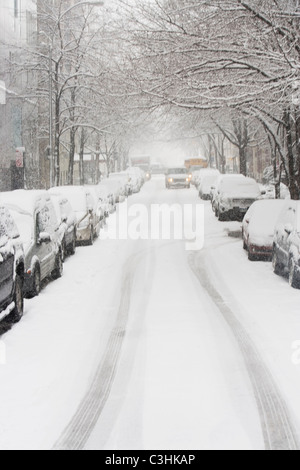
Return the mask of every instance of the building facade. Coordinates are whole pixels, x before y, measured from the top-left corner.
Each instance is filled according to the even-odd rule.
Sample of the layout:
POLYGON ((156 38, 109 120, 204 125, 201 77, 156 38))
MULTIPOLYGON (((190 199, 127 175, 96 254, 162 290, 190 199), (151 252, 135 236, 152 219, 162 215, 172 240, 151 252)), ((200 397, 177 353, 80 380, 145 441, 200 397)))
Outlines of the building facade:
POLYGON ((33 81, 32 75, 21 63, 32 48, 36 47, 37 35, 36 0, 0 0, 0 190, 6 190, 21 186, 26 185, 26 174, 38 179, 38 173, 37 118, 37 108, 35 100, 28 91, 33 81), (25 174, 25 182, 22 180, 25 174), (27 171, 23 170, 27 166, 27 171))

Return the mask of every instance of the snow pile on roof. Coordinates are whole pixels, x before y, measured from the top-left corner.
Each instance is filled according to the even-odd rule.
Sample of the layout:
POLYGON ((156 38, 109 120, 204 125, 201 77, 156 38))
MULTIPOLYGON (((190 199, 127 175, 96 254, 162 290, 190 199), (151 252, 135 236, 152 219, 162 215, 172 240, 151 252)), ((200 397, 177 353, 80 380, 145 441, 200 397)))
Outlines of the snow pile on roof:
POLYGON ((0 198, 0 203, 4 205, 9 208, 19 212, 29 213, 33 215, 35 210, 38 206, 39 202, 49 199, 49 196, 46 191, 38 190, 34 191, 20 190, 15 191, 1 193, 0 198))

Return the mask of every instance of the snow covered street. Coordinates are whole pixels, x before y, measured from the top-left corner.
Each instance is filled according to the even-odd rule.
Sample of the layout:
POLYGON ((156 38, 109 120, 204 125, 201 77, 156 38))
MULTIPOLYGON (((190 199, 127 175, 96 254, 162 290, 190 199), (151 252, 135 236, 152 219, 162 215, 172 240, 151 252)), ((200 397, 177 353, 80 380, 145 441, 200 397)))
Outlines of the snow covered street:
MULTIPOLYGON (((300 292, 290 288, 287 281, 273 274, 271 262, 250 263, 242 247, 242 239, 237 237, 240 227, 239 223, 220 223, 215 219, 209 203, 205 203, 205 247, 199 252, 186 252, 184 241, 108 240, 102 235, 93 247, 80 247, 75 256, 66 260, 64 278, 47 285, 38 298, 26 301, 24 319, 0 338, 6 349, 6 364, 0 366, 1 395, 0 406, 0 449, 105 449, 114 450, 137 449, 291 449, 299 447, 300 411, 299 395, 300 383, 300 365, 293 358, 295 342, 300 341, 300 292)), ((162 177, 154 177, 138 194, 129 198, 129 204, 140 203, 150 208, 151 204, 201 204, 195 190, 166 191, 162 177)), ((111 230, 117 222, 116 213, 107 221, 111 230)))

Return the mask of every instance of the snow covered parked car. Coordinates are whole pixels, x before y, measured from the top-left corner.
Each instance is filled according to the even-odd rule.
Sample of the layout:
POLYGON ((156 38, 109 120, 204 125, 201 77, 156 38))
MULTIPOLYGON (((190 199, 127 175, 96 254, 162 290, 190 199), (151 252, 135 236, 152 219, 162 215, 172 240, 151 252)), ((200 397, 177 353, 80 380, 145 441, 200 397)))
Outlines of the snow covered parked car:
POLYGON ((118 182, 120 186, 121 192, 126 197, 132 195, 133 191, 131 184, 131 180, 130 176, 126 173, 111 173, 109 177, 110 180, 113 180, 118 182))
POLYGON ((116 203, 114 194, 112 189, 108 183, 107 185, 108 180, 104 180, 99 183, 98 188, 98 192, 99 196, 107 207, 108 214, 107 212, 106 217, 108 217, 108 216, 116 211, 116 203))
POLYGON ((130 180, 130 184, 132 193, 134 194, 139 193, 143 185, 145 180, 145 176, 143 172, 143 171, 138 168, 134 167, 130 167, 123 173, 128 175, 130 180))
POLYGON ((201 181, 199 187, 199 197, 204 200, 210 200, 211 198, 211 190, 212 186, 216 185, 219 176, 219 172, 211 174, 209 173, 205 175, 201 178, 201 181))
POLYGON ((224 177, 219 180, 217 191, 215 207, 216 211, 216 215, 220 221, 231 220, 242 220, 244 216, 253 203, 261 197, 261 192, 259 187, 255 180, 240 175, 239 177, 224 178, 224 177))
POLYGON ((294 288, 300 289, 300 201, 287 201, 281 213, 277 222, 275 230, 273 248, 273 268, 275 273, 279 275, 283 275, 287 273, 289 276, 289 283, 294 288))
POLYGON ((100 233, 100 229, 104 226, 105 220, 106 219, 107 207, 100 196, 98 190, 98 186, 94 185, 92 186, 87 186, 85 187, 89 190, 94 202, 94 216, 95 238, 97 238, 98 237, 100 233))
POLYGON ((55 195, 51 194, 51 199, 55 209, 57 218, 59 223, 59 227, 58 231, 60 239, 62 249, 63 259, 64 260, 66 255, 74 255, 76 250, 76 220, 75 213, 72 208, 72 207, 67 198, 59 195, 55 195))
POLYGON ((88 188, 77 186, 64 186, 62 187, 56 187, 49 190, 50 194, 59 195, 67 198, 71 205, 76 217, 76 243, 86 243, 89 245, 93 245, 95 236, 95 215, 94 210, 95 202, 88 188))
POLYGON ((0 321, 8 317, 12 322, 18 322, 21 318, 23 314, 23 309, 24 303, 23 292, 25 257, 22 243, 18 229, 8 209, 0 206, 0 321))
POLYGON ((125 186, 122 181, 119 180, 121 179, 117 179, 109 177, 109 178, 102 180, 100 184, 103 186, 107 186, 105 187, 112 193, 114 198, 114 202, 117 204, 122 203, 126 200, 126 193, 125 186))
POLYGON ((218 178, 215 185, 212 185, 211 190, 211 198, 212 208, 215 213, 216 216, 218 216, 218 208, 222 191, 222 186, 227 182, 228 187, 230 187, 230 185, 234 183, 234 182, 238 177, 238 179, 245 178, 243 175, 239 174, 228 174, 222 175, 224 174, 218 176, 218 178))
POLYGON ((184 167, 179 167, 177 168, 171 168, 167 170, 166 178, 165 181, 166 187, 167 189, 176 188, 185 188, 189 189, 190 187, 191 181, 189 177, 188 170, 184 167))
POLYGON ((10 210, 20 233, 24 248, 25 256, 25 281, 24 286, 25 294, 29 297, 33 297, 39 295, 41 288, 41 282, 47 278, 59 279, 63 274, 63 259, 59 233, 59 223, 57 219, 54 207, 49 194, 45 191, 31 191, 19 190, 14 192, 1 193, 0 202, 10 209, 10 210))
POLYGON ((250 208, 246 214, 243 221, 243 243, 244 249, 248 251, 248 257, 250 261, 257 260, 261 258, 272 258, 274 234, 276 224, 280 214, 286 202, 282 200, 261 200, 255 202, 250 208))

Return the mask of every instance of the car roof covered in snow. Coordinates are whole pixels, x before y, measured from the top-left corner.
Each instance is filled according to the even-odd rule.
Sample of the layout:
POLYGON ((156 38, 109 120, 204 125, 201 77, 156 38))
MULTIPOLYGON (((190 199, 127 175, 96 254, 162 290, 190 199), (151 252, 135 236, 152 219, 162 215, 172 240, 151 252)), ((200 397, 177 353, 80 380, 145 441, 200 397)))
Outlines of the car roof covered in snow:
POLYGON ((20 212, 20 210, 25 213, 33 215, 39 204, 44 204, 48 200, 50 200, 50 197, 47 193, 47 191, 39 190, 15 190, 17 191, 6 192, 0 193, 0 204, 3 204, 13 210, 20 212))

